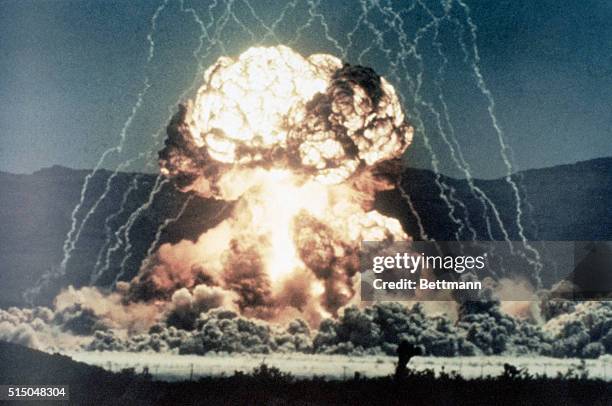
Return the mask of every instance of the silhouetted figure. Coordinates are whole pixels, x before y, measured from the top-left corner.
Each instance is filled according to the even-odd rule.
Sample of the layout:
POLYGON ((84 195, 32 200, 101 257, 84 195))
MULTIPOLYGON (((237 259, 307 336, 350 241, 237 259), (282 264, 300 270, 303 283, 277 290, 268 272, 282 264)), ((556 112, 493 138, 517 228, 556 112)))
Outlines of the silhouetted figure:
POLYGON ((152 374, 151 374, 148 366, 144 366, 143 369, 142 374, 142 378, 146 381, 151 381, 152 379, 152 374))
POLYGON ((507 363, 503 363, 504 371, 502 375, 502 376, 508 378, 515 378, 519 377, 524 370, 507 363))
POLYGON ((402 340, 399 345, 397 349, 398 358, 398 362, 395 374, 395 378, 398 379, 405 377, 407 373, 407 365, 412 357, 422 355, 422 351, 421 348, 410 343, 408 341, 402 340))

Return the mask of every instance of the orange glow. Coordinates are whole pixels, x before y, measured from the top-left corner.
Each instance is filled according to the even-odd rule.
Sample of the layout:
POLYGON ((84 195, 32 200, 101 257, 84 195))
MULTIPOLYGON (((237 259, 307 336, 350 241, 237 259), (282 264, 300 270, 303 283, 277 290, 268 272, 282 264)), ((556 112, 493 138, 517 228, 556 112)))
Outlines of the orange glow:
POLYGON ((363 240, 391 241, 408 239, 399 222, 372 210, 371 203, 376 192, 393 186, 388 180, 378 178, 378 166, 399 158, 412 139, 412 129, 406 122, 393 86, 367 68, 347 65, 331 55, 315 55, 305 58, 285 46, 267 48, 251 48, 235 59, 223 57, 207 70, 196 98, 169 129, 169 137, 174 137, 161 154, 162 173, 168 177, 183 176, 191 180, 187 188, 208 196, 237 202, 231 216, 215 228, 202 235, 193 247, 199 252, 199 263, 220 287, 241 291, 244 296, 240 307, 263 306, 268 309, 285 302, 311 314, 330 315, 352 300, 355 290, 359 246, 363 240), (261 271, 267 280, 261 281, 261 271))

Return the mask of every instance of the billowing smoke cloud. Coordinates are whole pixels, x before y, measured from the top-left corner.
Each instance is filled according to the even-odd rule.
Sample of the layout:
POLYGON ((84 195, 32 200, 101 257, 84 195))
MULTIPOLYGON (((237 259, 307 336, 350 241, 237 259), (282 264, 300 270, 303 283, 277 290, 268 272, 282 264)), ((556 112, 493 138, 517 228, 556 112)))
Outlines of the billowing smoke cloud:
POLYGON ((304 58, 285 46, 268 48, 252 48, 235 59, 223 57, 207 70, 195 101, 181 107, 168 126, 165 148, 159 152, 161 172, 181 188, 219 199, 236 202, 229 218, 205 233, 196 242, 186 241, 162 246, 145 264, 137 277, 126 286, 128 301, 170 300, 176 292, 202 285, 214 287, 244 315, 270 320, 285 321, 299 314, 315 325, 323 318, 335 315, 354 299, 359 245, 362 240, 392 241, 409 239, 396 219, 388 218, 372 210, 375 192, 393 187, 401 168, 400 157, 412 139, 412 128, 408 125, 393 87, 370 68, 345 64, 330 55, 314 55, 304 58))
POLYGON ((312 352, 312 344, 308 325, 304 320, 296 319, 290 323, 284 328, 258 320, 244 318, 233 311, 222 309, 215 309, 199 315, 195 320, 194 329, 189 331, 178 329, 174 325, 160 324, 154 325, 147 334, 134 335, 125 340, 120 339, 113 331, 99 331, 86 348, 90 350, 109 351, 173 351, 183 354, 204 354, 208 352, 229 352, 252 353, 287 352, 312 352))
POLYGON ((198 318, 202 313, 214 308, 231 308, 234 304, 233 298, 237 298, 237 295, 232 292, 228 292, 218 287, 211 287, 204 285, 199 285, 194 288, 192 295, 187 288, 183 288, 174 292, 172 296, 172 304, 166 320, 168 325, 188 330, 194 329, 198 318))
POLYGON ((579 357, 594 358, 605 353, 612 354, 612 301, 602 302, 584 302, 575 305, 570 313, 561 314, 549 320, 544 327, 544 330, 549 332, 558 338, 552 343, 552 355, 560 357, 570 357, 575 356, 579 357))
POLYGON ((70 331, 68 326, 65 328, 57 323, 66 320, 73 321, 73 318, 68 315, 68 311, 55 314, 52 310, 42 307, 37 307, 30 309, 21 309, 13 307, 6 310, 0 310, 0 340, 8 341, 37 349, 49 350, 53 350, 61 348, 77 348, 91 339, 90 336, 86 339, 76 336, 70 331))
POLYGON ((420 304, 408 307, 400 303, 382 303, 362 309, 352 306, 346 308, 339 319, 324 319, 316 330, 312 330, 304 320, 296 319, 283 326, 240 316, 236 312, 218 308, 201 314, 196 319, 192 330, 183 330, 167 323, 160 323, 153 326, 148 333, 121 339, 112 331, 99 331, 86 348, 90 350, 145 351, 168 351, 186 354, 204 354, 208 352, 229 352, 252 353, 287 352, 342 354, 385 354, 394 355, 399 343, 404 340, 420 346, 427 355, 456 356, 511 354, 515 355, 536 354, 548 356, 593 358, 606 353, 612 353, 612 327, 609 322, 612 308, 607 302, 578 304, 576 312, 551 320, 544 326, 504 314, 495 302, 483 303, 463 308, 458 320, 451 320, 447 316, 428 314, 420 304))
MULTIPOLYGON (((167 352, 186 354, 205 354, 209 352, 254 353, 287 352, 344 354, 394 354, 400 341, 405 340, 421 347, 427 355, 447 356, 464 355, 535 354, 558 357, 594 358, 604 354, 612 354, 612 304, 608 302, 590 302, 566 304, 543 302, 543 306, 565 307, 573 310, 540 323, 504 313, 497 302, 466 302, 460 306, 456 320, 443 313, 438 314, 418 303, 412 306, 385 302, 362 308, 351 306, 344 308, 338 318, 325 318, 314 329, 300 316, 285 323, 268 322, 240 315, 238 308, 231 309, 224 306, 236 306, 220 288, 199 285, 191 292, 185 288, 176 291, 171 300, 157 307, 160 311, 157 318, 141 324, 137 330, 129 320, 139 313, 127 304, 112 303, 103 305, 99 302, 94 306, 82 301, 67 307, 23 309, 12 308, 0 311, 0 339, 44 350, 77 349, 102 351, 167 352), (122 311, 133 312, 124 316, 122 325, 103 309, 121 306, 122 311)), ((78 295, 78 291, 70 289, 64 297, 78 295)))
POLYGON ((223 186, 221 178, 236 170, 236 165, 242 168, 288 169, 295 173, 310 176, 326 184, 337 184, 346 180, 361 168, 400 156, 412 139, 412 128, 407 125, 394 89, 371 69, 359 66, 344 65, 335 57, 319 54, 304 58, 284 46, 270 48, 252 48, 234 60, 225 56, 205 72, 204 83, 192 108, 183 107, 169 125, 166 146, 160 153, 161 171, 185 187, 199 187, 199 192, 226 199, 232 196, 223 186))

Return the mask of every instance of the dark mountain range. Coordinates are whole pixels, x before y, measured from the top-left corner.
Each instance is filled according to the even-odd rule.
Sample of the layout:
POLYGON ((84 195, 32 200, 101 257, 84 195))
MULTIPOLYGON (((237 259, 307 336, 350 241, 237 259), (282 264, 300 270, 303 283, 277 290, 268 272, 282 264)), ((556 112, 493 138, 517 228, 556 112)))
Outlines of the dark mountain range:
POLYGON ((115 405, 123 397, 131 400, 126 400, 126 404, 137 404, 132 402, 144 394, 137 376, 130 370, 126 370, 119 373, 112 373, 101 368, 74 361, 68 356, 57 354, 50 354, 0 340, 0 383, 6 385, 33 385, 52 386, 57 385, 68 386, 68 395, 71 404, 110 404, 114 403, 108 400, 109 394, 113 399, 115 405))
MULTIPOLYGON (((408 233, 417 238, 422 238, 422 231, 429 237, 440 241, 460 239, 503 240, 506 232, 510 240, 520 240, 520 231, 517 225, 517 206, 513 184, 518 184, 523 235, 530 240, 612 240, 612 158, 603 158, 574 164, 521 172, 507 179, 467 181, 438 176, 426 170, 408 169, 403 176, 403 186, 418 217, 397 190, 381 193, 377 198, 376 208, 383 213, 400 219, 408 233), (452 213, 448 206, 447 199, 455 208, 452 213)), ((80 197, 81 188, 88 171, 55 166, 26 176, 0 172, 0 274, 0 306, 23 305, 22 292, 34 284, 46 270, 58 267, 62 259, 64 240, 71 227, 71 214, 80 197)), ((39 301, 46 304, 54 297, 59 287, 69 283, 78 286, 88 284, 91 272, 106 241, 107 232, 116 233, 135 210, 147 201, 157 179, 155 175, 120 173, 113 178, 107 196, 90 216, 82 230, 66 268, 66 274, 41 293, 39 301), (125 200, 124 211, 119 211, 126 190, 135 186, 125 200)), ((169 223, 160 236, 159 243, 174 242, 186 237, 194 240, 203 231, 222 220, 227 213, 228 203, 182 194, 167 183, 162 185, 149 207, 134 217, 129 239, 132 246, 131 254, 124 264, 125 280, 134 275, 153 241, 159 226, 185 209, 177 221, 169 223)), ((81 211, 77 212, 77 219, 82 219, 105 189, 111 173, 103 169, 91 178, 81 211)), ((126 242, 122 241, 110 257, 110 267, 100 280, 101 285, 109 284, 118 272, 125 253, 126 242)))
MULTIPOLYGON (((572 241, 577 240, 612 240, 612 158, 602 158, 569 165, 523 171, 512 176, 509 180, 516 184, 521 201, 520 207, 525 237, 530 240, 572 241)), ((428 171, 410 169, 403 175, 405 191, 410 195, 415 210, 419 215, 427 236, 443 241, 456 240, 455 232, 460 228, 449 218, 449 209, 440 194, 440 189, 436 184, 436 175, 428 171)), ((491 205, 487 203, 485 208, 478 193, 474 192, 467 181, 440 176, 439 182, 446 184, 454 195, 455 200, 463 203, 465 209, 458 203, 455 218, 468 219, 480 240, 503 240, 504 236, 496 220, 491 205), (485 216, 491 220, 492 237, 488 232, 485 216)), ((506 178, 493 180, 473 180, 474 187, 483 191, 495 206, 511 241, 520 239, 516 224, 517 212, 515 192, 506 178)), ((419 235, 417 222, 398 192, 394 190, 381 194, 378 206, 380 211, 401 219, 405 228, 412 235, 419 235)), ((460 239, 471 239, 472 235, 465 229, 460 239)), ((448 191, 445 195, 453 203, 448 191)))

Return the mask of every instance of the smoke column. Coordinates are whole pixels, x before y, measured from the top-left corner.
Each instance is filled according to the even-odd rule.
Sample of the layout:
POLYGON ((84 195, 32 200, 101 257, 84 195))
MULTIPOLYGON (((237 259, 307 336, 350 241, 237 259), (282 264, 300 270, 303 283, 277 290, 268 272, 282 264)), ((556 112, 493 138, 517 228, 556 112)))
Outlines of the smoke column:
POLYGON ((130 284, 128 296, 133 299, 167 298, 176 290, 202 284, 219 287, 237 297, 237 305, 244 314, 275 319, 289 308, 315 320, 334 314, 353 299, 359 263, 359 243, 364 240, 392 241, 408 239, 397 220, 386 217, 372 210, 375 192, 394 187, 401 169, 400 157, 412 139, 412 128, 407 124, 394 88, 370 68, 345 64, 330 55, 317 54, 304 58, 286 46, 251 48, 235 59, 223 56, 204 73, 204 83, 193 102, 181 107, 168 126, 165 148, 159 152, 161 172, 184 191, 192 191, 204 196, 236 202, 227 219, 201 236, 195 244, 186 242, 161 247, 155 258, 147 260, 141 272, 130 284))

